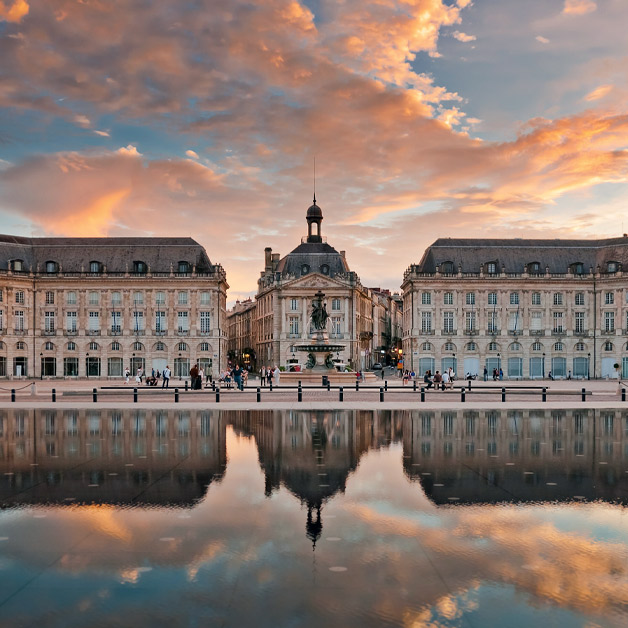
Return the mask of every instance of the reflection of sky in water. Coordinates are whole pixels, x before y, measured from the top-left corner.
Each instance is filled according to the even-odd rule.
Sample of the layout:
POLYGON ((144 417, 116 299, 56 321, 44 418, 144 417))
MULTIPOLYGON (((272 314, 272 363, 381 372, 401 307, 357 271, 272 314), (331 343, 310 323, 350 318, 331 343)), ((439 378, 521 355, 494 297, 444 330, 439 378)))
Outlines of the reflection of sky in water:
MULTIPOLYGON (((321 417, 315 430, 307 424, 308 412, 288 418, 277 413, 262 413, 249 425, 245 416, 232 421, 225 412, 220 427, 208 435, 210 443, 192 434, 189 451, 200 443, 219 457, 204 464, 216 473, 201 499, 189 508, 159 506, 158 498, 167 502, 178 470, 187 464, 186 477, 203 463, 173 456, 170 465, 148 459, 146 473, 154 484, 136 489, 155 503, 138 507, 98 504, 98 487, 93 487, 93 504, 23 505, 0 514, 0 612, 4 626, 156 625, 249 625, 288 626, 333 625, 478 626, 499 625, 624 626, 628 617, 628 531, 624 506, 603 502, 486 504, 481 482, 476 485, 465 475, 474 464, 479 473, 495 460, 450 458, 439 461, 432 446, 430 457, 418 457, 407 438, 414 419, 406 415, 397 432, 394 422, 373 423, 373 413, 340 415, 342 439, 319 444, 321 417), (457 488, 472 486, 480 503, 438 505, 426 496, 418 479, 430 477, 434 492, 446 474, 448 495, 457 488), (315 498, 319 486, 322 528, 306 527, 309 502, 315 498), (339 482, 339 489, 329 496, 325 482, 339 482), (225 442, 224 451, 214 442, 225 442)), ((517 466, 561 480, 553 460, 525 456, 516 458, 517 466)), ((582 458, 559 457, 565 479, 582 458)), ((610 462, 623 472, 628 469, 622 446, 610 462)), ((143 459, 123 457, 118 462, 120 475, 127 464, 141 465, 143 459)), ((3 487, 3 503, 17 506, 3 487)), ((3 474, 13 461, 2 459, 3 474)), ((544 482, 538 485, 544 500, 547 488, 544 482)), ((515 482, 508 489, 511 494, 519 489, 515 482)), ((316 506, 309 511, 315 525, 316 506)), ((71 486, 77 488, 75 469, 71 486)))

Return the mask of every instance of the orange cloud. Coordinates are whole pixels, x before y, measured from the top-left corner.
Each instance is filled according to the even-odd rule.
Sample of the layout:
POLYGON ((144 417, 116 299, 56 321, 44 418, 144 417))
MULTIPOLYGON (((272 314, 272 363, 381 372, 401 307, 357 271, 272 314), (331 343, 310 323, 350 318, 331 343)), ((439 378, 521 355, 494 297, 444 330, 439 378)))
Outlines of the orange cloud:
POLYGON ((0 21, 4 21, 12 23, 20 23, 23 17, 25 17, 29 12, 29 3, 25 0, 5 0, 7 1, 0 0, 0 21))
POLYGON ((595 11, 597 8, 597 4, 592 0, 565 0, 563 11, 564 14, 573 15, 583 15, 595 11))

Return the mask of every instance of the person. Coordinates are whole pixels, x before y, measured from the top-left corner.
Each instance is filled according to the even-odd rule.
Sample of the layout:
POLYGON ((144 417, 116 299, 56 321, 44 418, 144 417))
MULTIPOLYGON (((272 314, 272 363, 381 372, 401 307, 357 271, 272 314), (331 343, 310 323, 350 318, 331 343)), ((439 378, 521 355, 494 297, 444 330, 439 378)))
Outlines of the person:
POLYGON ((163 377, 162 388, 169 388, 169 383, 171 372, 168 365, 165 366, 163 373, 163 377))
POLYGON ((125 384, 129 384, 130 373, 130 369, 127 367, 126 367, 124 372, 125 380, 125 384))
POLYGON ((204 369, 201 367, 199 367, 198 385, 198 389, 202 389, 204 384, 205 376, 204 369))
POLYGON ((449 388, 453 389, 453 383, 455 378, 455 374, 452 368, 450 367, 448 368, 449 384, 449 388))
POLYGON ((492 373, 493 381, 496 381, 498 373, 496 368, 494 368, 492 373))
POLYGON ((447 387, 448 389, 450 381, 449 371, 450 370, 444 370, 442 376, 442 388, 443 392, 447 387))
POLYGON ((439 388, 439 385, 442 381, 442 377, 439 371, 437 370, 433 378, 434 385, 436 390, 440 389, 439 388))
POLYGON ((240 365, 236 363, 232 371, 233 378, 237 389, 241 392, 243 389, 243 380, 242 382, 243 374, 243 370, 240 365))
POLYGON ((409 374, 407 370, 404 370, 403 372, 402 383, 404 387, 407 384, 409 376, 409 374))
POLYGON ((484 381, 486 382, 488 378, 488 370, 486 366, 485 366, 483 371, 484 381))
POLYGON ((197 381, 199 373, 198 365, 194 363, 194 366, 190 369, 189 373, 190 377, 190 388, 194 391, 197 387, 197 381))
POLYGON ((279 385, 280 381, 280 370, 278 366, 276 364, 273 373, 274 379, 277 386, 279 385))
POLYGON ((423 381, 427 385, 427 389, 430 389, 433 385, 431 374, 431 370, 427 370, 425 373, 423 381))
POLYGON ((554 379, 554 378, 551 371, 549 371, 548 375, 549 379, 553 381, 554 379))
POLYGON ((502 381, 503 379, 503 370, 500 366, 499 371, 499 380, 502 381))
POLYGON ((137 384, 141 384, 142 382, 142 372, 141 368, 138 368, 136 374, 135 380, 137 384))
POLYGON ((156 376, 155 370, 153 367, 151 373, 151 378, 153 378, 153 380, 156 376))
POLYGON ((246 387, 248 384, 248 378, 249 372, 247 368, 246 367, 243 371, 243 375, 242 380, 243 387, 246 387))
POLYGON ((570 380, 572 379, 572 375, 571 370, 568 371, 568 375, 567 379, 570 380))
POLYGON ((265 386, 267 373, 266 374, 266 369, 265 365, 263 365, 260 371, 260 384, 263 388, 265 386))
POLYGON ((416 374, 414 370, 413 369, 410 373, 410 380, 413 381, 416 379, 416 374))

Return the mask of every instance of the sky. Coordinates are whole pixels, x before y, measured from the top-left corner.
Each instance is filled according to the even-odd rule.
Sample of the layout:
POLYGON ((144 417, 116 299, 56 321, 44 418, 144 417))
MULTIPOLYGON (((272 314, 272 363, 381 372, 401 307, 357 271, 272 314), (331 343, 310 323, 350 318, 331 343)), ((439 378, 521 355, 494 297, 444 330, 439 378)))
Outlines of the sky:
POLYGON ((364 285, 398 290, 406 267, 419 261, 426 247, 438 237, 480 237, 591 238, 620 236, 628 227, 625 208, 628 197, 628 37, 628 2, 621 0, 0 0, 0 232, 28 236, 191 236, 205 246, 212 262, 224 265, 230 287, 229 302, 254 296, 267 245, 283 256, 295 248, 306 233, 305 213, 312 200, 316 162, 316 197, 324 215, 322 231, 332 246, 347 253, 347 260, 364 285))

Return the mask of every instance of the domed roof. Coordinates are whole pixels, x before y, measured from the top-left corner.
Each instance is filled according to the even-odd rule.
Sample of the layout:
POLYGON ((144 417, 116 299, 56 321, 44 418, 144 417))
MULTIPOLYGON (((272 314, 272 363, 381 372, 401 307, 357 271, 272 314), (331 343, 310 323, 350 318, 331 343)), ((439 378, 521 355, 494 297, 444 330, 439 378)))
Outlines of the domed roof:
POLYGON ((309 207, 307 211, 306 218, 322 218, 323 214, 321 208, 316 204, 316 200, 314 196, 314 199, 313 204, 309 207))

